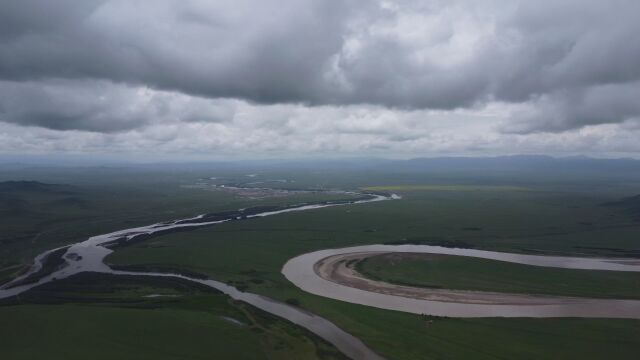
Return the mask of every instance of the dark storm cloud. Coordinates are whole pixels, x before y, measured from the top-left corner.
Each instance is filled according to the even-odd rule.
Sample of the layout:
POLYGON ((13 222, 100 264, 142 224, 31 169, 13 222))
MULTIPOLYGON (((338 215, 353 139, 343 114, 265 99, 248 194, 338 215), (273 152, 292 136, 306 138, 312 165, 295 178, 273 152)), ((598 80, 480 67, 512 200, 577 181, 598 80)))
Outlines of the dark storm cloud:
POLYGON ((77 26, 77 21, 91 14, 104 1, 100 0, 87 0, 83 1, 69 0, 43 1, 41 0, 8 0, 1 3, 0 8, 0 39, 8 39, 31 34, 40 34, 48 32, 57 32, 68 26, 73 27, 77 26))
POLYGON ((28 126, 37 126, 59 130, 84 130, 106 132, 112 132, 137 128, 145 124, 149 120, 142 115, 150 115, 154 110, 145 109, 146 114, 142 112, 131 111, 130 103, 131 95, 116 91, 111 87, 104 84, 93 84, 88 88, 66 83, 60 84, 42 84, 44 83, 0 81, 0 120, 28 126), (129 112, 122 112, 122 108, 129 108, 129 112))
POLYGON ((182 121, 191 122, 225 122, 231 120, 235 114, 233 108, 207 99, 203 99, 171 93, 161 92, 113 84, 105 81, 68 81, 59 80, 44 82, 24 82, 0 81, 0 121, 22 125, 42 127, 57 130, 78 130, 111 133, 135 129, 146 126, 150 123, 169 123, 182 121))
POLYGON ((584 125, 591 125, 607 123, 618 121, 630 121, 640 119, 640 83, 632 83, 603 85, 596 87, 591 87, 585 90, 556 92, 550 95, 543 96, 533 102, 532 106, 527 110, 514 114, 512 119, 502 130, 508 133, 525 133, 547 131, 562 131, 584 125))
POLYGON ((60 23, 52 24, 45 29, 35 26, 16 27, 23 32, 10 32, 0 48, 0 78, 16 80, 34 80, 51 77, 74 78, 90 77, 144 85, 213 97, 235 97, 267 103, 305 101, 316 96, 313 92, 321 85, 322 69, 328 57, 340 50, 347 12, 341 1, 331 2, 293 0, 268 3, 244 1, 213 2, 175 1, 158 0, 154 1, 107 1, 90 13, 76 12, 60 19, 60 23))
MULTIPOLYGON (((533 109, 514 117, 505 132, 560 131, 592 124, 619 122, 637 118, 640 113, 635 100, 640 92, 640 23, 637 19, 640 2, 633 0, 591 1, 406 1, 382 3, 350 0, 214 1, 60 1, 10 1, 0 3, 0 79, 33 84, 55 78, 81 82, 87 79, 155 88, 211 98, 226 97, 261 103, 302 103, 310 105, 370 104, 409 109, 451 109, 498 101, 527 104, 533 109)), ((58 129, 124 130, 144 124, 149 119, 114 118, 87 96, 78 95, 78 104, 87 101, 87 105, 57 109, 57 103, 51 100, 46 111, 20 110, 22 104, 5 88, 5 95, 13 98, 3 120, 58 129)), ((127 102, 117 97, 108 106, 116 108, 127 102)))

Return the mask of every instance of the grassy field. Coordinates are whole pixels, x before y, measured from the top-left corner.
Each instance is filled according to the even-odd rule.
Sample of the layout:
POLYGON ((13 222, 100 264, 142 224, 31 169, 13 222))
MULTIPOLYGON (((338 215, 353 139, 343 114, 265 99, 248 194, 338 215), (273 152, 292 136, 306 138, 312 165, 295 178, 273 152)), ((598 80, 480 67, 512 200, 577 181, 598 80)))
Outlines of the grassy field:
MULTIPOLYGON (((616 208, 601 206, 607 197, 569 193, 504 191, 453 192, 417 192, 405 193, 403 200, 324 209, 226 224, 217 227, 164 236, 119 250, 107 259, 113 264, 164 265, 197 271, 247 290, 283 300, 294 298, 305 308, 328 318, 367 342, 370 346, 393 359, 468 358, 562 358, 571 354, 590 359, 604 358, 612 350, 616 358, 634 358, 640 348, 640 340, 637 336, 640 322, 628 321, 556 319, 552 320, 502 319, 462 320, 446 319, 427 324, 417 316, 363 307, 322 298, 305 293, 292 286, 280 273, 281 266, 292 256, 318 249, 376 243, 420 243, 465 246, 506 251, 618 256, 635 255, 639 225, 634 216, 616 208)), ((537 281, 549 280, 538 276, 537 281)))
POLYGON ((414 185, 386 185, 365 187, 364 190, 373 191, 398 191, 402 192, 409 191, 411 192, 416 191, 454 191, 458 192, 463 191, 532 191, 531 188, 520 186, 496 185, 448 185, 426 184, 416 184, 414 185))
POLYGON ((356 263, 356 270, 370 278, 387 282, 411 286, 425 287, 532 294, 544 294, 602 298, 640 298, 640 274, 631 272, 594 271, 546 268, 496 261, 455 256, 424 254, 390 254, 371 257, 356 263))
MULTIPOLYGON (((595 256, 640 256, 637 239, 640 231, 639 216, 616 206, 603 206, 637 185, 617 187, 568 183, 549 186, 525 184, 448 184, 445 176, 432 186, 420 179, 410 180, 377 191, 397 191, 403 194, 403 200, 329 208, 228 223, 210 228, 170 234, 119 249, 107 260, 114 264, 180 269, 198 272, 247 290, 282 300, 296 299, 302 307, 328 318, 390 359, 503 358, 535 359, 580 358, 635 358, 640 350, 640 322, 620 320, 533 319, 433 319, 353 305, 304 293, 291 285, 279 272, 285 261, 301 253, 326 248, 375 243, 419 243, 517 252, 595 256)), ((100 348, 97 358, 240 358, 244 356, 300 359, 337 356, 330 347, 290 324, 254 313, 222 296, 147 282, 128 285, 107 291, 76 280, 76 285, 56 289, 38 288, 31 296, 21 296, 21 304, 6 304, 0 307, 2 344, 11 359, 45 357, 74 359, 100 348), (231 317, 248 325, 241 328, 221 316, 231 317), (157 293, 179 297, 144 298, 157 293), (145 324, 157 324, 161 325, 150 329, 145 324), (28 348, 27 343, 43 345, 28 348), (199 332, 192 337, 179 336, 199 332)), ((266 204, 312 201, 314 197, 278 198, 264 200, 240 199, 228 194, 179 187, 194 181, 192 174, 181 174, 179 183, 173 178, 152 183, 146 176, 134 187, 130 179, 103 180, 93 185, 94 176, 60 198, 25 197, 27 212, 0 220, 4 237, 0 246, 0 277, 15 273, 38 252, 96 234, 132 226, 197 214, 266 204), (66 200, 70 196, 83 201, 66 200), (47 211, 46 203, 55 203, 47 211)), ((390 172, 385 179, 364 173, 351 177, 308 173, 282 187, 332 187, 355 188, 394 183, 390 172)), ((294 175, 279 173, 268 176, 277 179, 294 175)), ((534 280, 544 280, 546 275, 537 273, 534 280)))
POLYGON ((83 305, 37 305, 0 308, 0 313, 3 319, 0 329, 0 335, 3 339, 3 358, 14 359, 32 359, 47 356, 56 359, 85 359, 89 356, 93 359, 202 359, 205 354, 217 355, 229 359, 268 359, 262 353, 258 335, 231 324, 222 318, 203 311, 199 312, 174 309, 156 310, 147 310, 103 307, 99 308, 83 305))
MULTIPOLYGON (((190 249, 213 244, 229 253, 249 241, 259 247, 274 248, 269 254, 283 254, 274 260, 280 261, 304 251, 355 244, 397 243, 417 243, 458 246, 515 252, 608 256, 633 256, 638 249, 637 235, 640 231, 640 219, 618 208, 601 206, 611 198, 568 193, 536 192, 417 192, 408 194, 401 200, 322 209, 233 223, 201 231, 163 237, 159 241, 169 243, 169 247, 148 250, 144 244, 119 251, 115 258, 124 259, 130 256, 132 261, 169 260, 173 258, 188 266, 197 267, 199 258, 214 255, 206 254, 189 256, 190 249), (182 261, 185 255, 196 263, 182 261)), ((256 251, 248 250, 251 259, 256 251)))
POLYGON ((0 338, 2 342, 2 357, 8 359, 30 359, 46 357, 57 359, 163 359, 344 359, 336 349, 304 330, 245 304, 233 301, 221 294, 170 279, 133 278, 113 277, 105 275, 82 274, 76 277, 50 284, 22 295, 19 302, 5 301, 0 308, 0 338))
POLYGON ((37 182, 5 182, 0 184, 0 283, 13 277, 27 266, 37 254, 56 247, 81 241, 91 236, 127 228, 202 214, 249 207, 259 205, 282 205, 321 200, 344 198, 342 194, 299 194, 294 196, 259 199, 243 198, 227 192, 183 188, 177 183, 151 185, 98 187, 84 185, 80 186, 48 184, 37 182))
POLYGON ((435 359, 635 359, 640 348, 640 340, 637 335, 640 330, 640 321, 633 320, 553 319, 506 319, 494 318, 482 319, 422 318, 416 315, 382 310, 344 303, 327 303, 308 300, 308 307, 331 319, 343 328, 364 340, 367 344, 390 359, 422 360, 435 359))

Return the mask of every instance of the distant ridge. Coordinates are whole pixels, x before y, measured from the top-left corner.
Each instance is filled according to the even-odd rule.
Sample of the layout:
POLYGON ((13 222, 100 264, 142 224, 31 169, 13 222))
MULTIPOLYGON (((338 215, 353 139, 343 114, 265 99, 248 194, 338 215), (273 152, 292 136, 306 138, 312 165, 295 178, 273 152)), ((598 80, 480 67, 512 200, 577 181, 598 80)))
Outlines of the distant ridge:
POLYGON ((20 180, 18 181, 8 181, 0 182, 0 191, 4 192, 15 191, 45 192, 59 190, 64 185, 50 184, 44 183, 36 181, 30 181, 20 180))
POLYGON ((406 164, 416 169, 429 170, 480 170, 535 171, 574 172, 599 172, 603 171, 614 172, 640 173, 640 160, 627 158, 609 159, 592 158, 583 156, 563 157, 554 157, 542 155, 515 155, 511 156, 483 157, 450 157, 428 158, 417 158, 406 160, 406 164))

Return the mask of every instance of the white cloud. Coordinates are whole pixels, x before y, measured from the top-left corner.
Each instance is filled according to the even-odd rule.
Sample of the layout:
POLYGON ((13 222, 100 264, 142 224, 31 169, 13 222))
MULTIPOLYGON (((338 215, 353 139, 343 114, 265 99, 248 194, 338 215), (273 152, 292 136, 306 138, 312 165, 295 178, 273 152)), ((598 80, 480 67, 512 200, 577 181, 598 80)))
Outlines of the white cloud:
POLYGON ((209 159, 359 155, 403 157, 457 155, 491 155, 525 153, 561 155, 586 154, 601 156, 636 156, 640 151, 640 126, 634 123, 595 125, 559 133, 504 134, 497 130, 503 120, 502 114, 511 110, 508 105, 493 104, 493 108, 481 108, 476 111, 400 111, 371 106, 334 107, 330 106, 311 108, 299 105, 277 105, 265 106, 233 101, 237 112, 231 121, 219 122, 156 121, 137 129, 112 133, 81 131, 59 131, 36 127, 25 128, 17 125, 0 123, 0 153, 86 153, 134 156, 149 160, 166 158, 209 159))
POLYGON ((432 0, 428 1, 286 0, 275 1, 131 0, 60 1, 28 0, 0 3, 0 140, 0 152, 87 152, 257 157, 317 154, 343 154, 405 156, 460 154, 545 153, 635 154, 639 149, 632 139, 638 135, 640 80, 640 23, 636 19, 640 3, 634 0, 498 1, 432 0))

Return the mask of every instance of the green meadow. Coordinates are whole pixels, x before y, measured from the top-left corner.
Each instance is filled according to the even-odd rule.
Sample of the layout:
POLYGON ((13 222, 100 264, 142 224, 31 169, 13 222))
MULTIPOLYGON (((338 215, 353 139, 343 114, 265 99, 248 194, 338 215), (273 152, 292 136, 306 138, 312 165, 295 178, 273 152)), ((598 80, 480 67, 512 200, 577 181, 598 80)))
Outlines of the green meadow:
POLYGON ((284 205, 344 198, 342 194, 298 194, 291 196, 260 199, 252 199, 221 191, 210 191, 182 187, 177 183, 153 183, 149 176, 140 180, 140 185, 118 185, 98 186, 89 184, 61 185, 36 182, 10 182, 0 183, 0 256, 0 284, 25 270, 39 253, 60 246, 79 242, 92 236, 128 228, 203 214, 249 207, 259 205, 284 205))
POLYGON ((355 265, 358 272, 372 279, 396 284, 437 289, 437 288, 528 294, 540 294, 585 297, 640 299, 640 274, 633 272, 597 271, 547 268, 465 257, 441 255, 409 255, 389 254, 375 256, 362 260, 355 265))
POLYGON ((411 191, 409 192, 418 191, 532 191, 531 188, 520 186, 496 185, 448 185, 426 184, 415 184, 413 185, 391 185, 373 186, 365 187, 364 190, 375 191, 397 191, 402 192, 411 191))
MULTIPOLYGON (((636 193, 638 186, 628 182, 606 187, 598 183, 552 183, 519 181, 447 182, 446 176, 428 181, 390 174, 280 173, 268 174, 268 178, 296 180, 281 184, 283 188, 363 188, 402 194, 402 200, 334 207, 231 222, 197 230, 164 235, 116 249, 107 259, 108 264, 146 269, 176 269, 199 273, 249 291, 296 304, 330 320, 389 359, 489 359, 498 358, 553 359, 573 357, 588 359, 634 359, 640 349, 640 321, 599 319, 458 319, 425 317, 350 304, 305 293, 291 285, 279 271, 289 258, 314 250, 364 244, 431 244, 534 254, 625 257, 638 257, 639 215, 617 200, 636 193)), ((154 359, 252 358, 285 359, 340 359, 335 349, 304 330, 221 295, 191 285, 127 279, 105 281, 81 275, 64 281, 57 281, 0 304, 0 337, 9 359, 44 357, 72 359, 94 354, 93 358, 154 359), (27 342, 43 345, 29 348, 27 342)), ((336 195, 311 194, 259 199, 240 197, 230 193, 183 187, 205 176, 205 172, 117 179, 90 177, 41 179, 71 186, 46 192, 6 191, 0 201, 3 207, 0 276, 9 279, 28 265, 35 253, 113 230, 200 214, 263 205, 282 205, 340 198, 336 195)), ((437 262, 401 262, 394 268, 385 264, 364 264, 369 275, 418 285, 563 295, 638 298, 637 277, 627 274, 576 273, 544 269, 527 269, 471 259, 447 258, 437 262)), ((227 176, 226 182, 248 181, 242 170, 227 176)))
MULTIPOLYGON (((161 265, 188 269, 234 285, 239 288, 283 300, 296 299, 302 307, 326 317, 363 340, 374 349, 393 359, 468 358, 513 358, 517 353, 520 358, 543 359, 561 358, 567 354, 580 354, 582 358, 597 359, 614 350, 617 358, 633 358, 640 347, 640 340, 637 336, 640 322, 630 320, 524 319, 439 319, 429 322, 417 316, 343 303, 304 293, 290 284, 280 273, 281 266, 292 256, 315 250, 361 244, 390 243, 417 243, 458 246, 517 252, 555 254, 578 254, 586 256, 630 256, 635 255, 639 225, 635 216, 622 209, 603 205, 609 198, 605 196, 580 193, 499 191, 449 192, 420 191, 404 192, 402 200, 323 209, 230 223, 211 228, 163 236, 118 250, 107 259, 112 264, 156 267, 161 265)), ((551 275, 562 281, 577 280, 570 288, 547 286, 536 290, 551 294, 596 294, 598 290, 589 288, 590 274, 564 274, 535 272, 523 279, 516 278, 521 270, 506 277, 502 290, 514 291, 518 282, 546 282, 551 275)), ((616 275, 599 277, 600 290, 613 278, 612 292, 623 297, 637 297, 637 276, 616 275)), ((456 275, 475 270, 475 263, 464 263, 456 275)), ((484 275, 502 282, 498 273, 484 275)), ((441 285, 446 287, 448 279, 442 279, 441 285)))
POLYGON ((343 355, 330 345, 308 332, 246 304, 233 301, 226 296, 206 288, 199 288, 185 282, 163 278, 117 277, 86 273, 23 293, 19 299, 0 301, 0 335, 3 358, 15 360, 46 357, 56 359, 171 359, 177 360, 214 358, 225 359, 344 359, 343 355))

